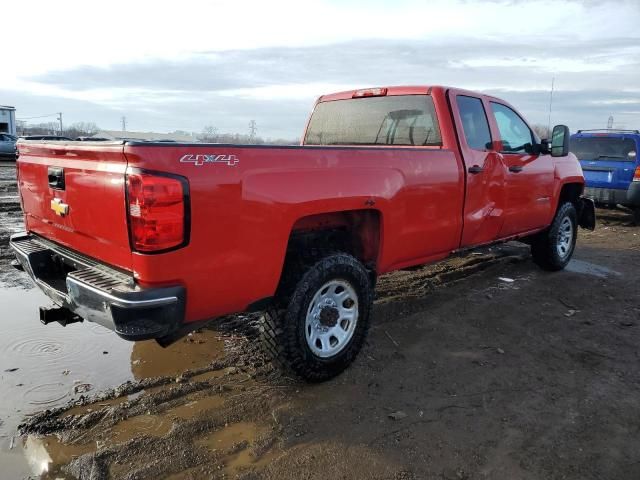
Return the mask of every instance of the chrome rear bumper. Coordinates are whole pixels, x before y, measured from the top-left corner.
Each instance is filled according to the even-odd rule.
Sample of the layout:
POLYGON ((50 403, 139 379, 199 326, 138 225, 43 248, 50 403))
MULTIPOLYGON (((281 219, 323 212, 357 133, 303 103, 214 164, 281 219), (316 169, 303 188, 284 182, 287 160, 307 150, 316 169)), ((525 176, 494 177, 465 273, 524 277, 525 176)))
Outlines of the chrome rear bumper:
POLYGON ((24 271, 28 273, 37 285, 54 303, 69 310, 83 319, 103 325, 127 340, 139 340, 164 337, 178 330, 183 323, 185 307, 185 289, 181 286, 175 286, 156 288, 142 288, 134 282, 133 277, 71 250, 31 234, 22 233, 11 236, 10 245, 24 271))

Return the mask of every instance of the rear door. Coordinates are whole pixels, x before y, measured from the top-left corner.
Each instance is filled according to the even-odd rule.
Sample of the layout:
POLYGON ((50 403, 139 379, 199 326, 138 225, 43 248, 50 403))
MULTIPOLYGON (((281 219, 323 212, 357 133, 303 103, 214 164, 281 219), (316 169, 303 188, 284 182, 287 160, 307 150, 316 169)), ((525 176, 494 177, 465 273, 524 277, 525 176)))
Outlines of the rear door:
POLYGON ((617 134, 591 134, 583 135, 579 134, 572 136, 570 149, 578 158, 582 166, 587 187, 627 190, 632 181, 638 158, 638 146, 635 138, 631 135, 617 134))
POLYGON ((22 196, 26 227, 28 231, 111 265, 126 269, 131 268, 131 256, 128 233, 125 196, 125 173, 127 165, 122 143, 92 143, 32 142, 19 142, 18 176, 20 192, 22 196))
POLYGON ((504 222, 505 195, 504 188, 505 177, 501 155, 495 150, 487 113, 488 104, 485 100, 467 92, 455 90, 449 90, 449 98, 466 172, 466 187, 463 217, 464 221, 461 243, 461 247, 490 243, 497 238, 504 222))
POLYGON ((551 216, 554 180, 554 164, 550 154, 541 155, 533 153, 533 146, 536 141, 535 136, 527 124, 514 109, 503 103, 492 100, 490 104, 492 118, 495 122, 499 139, 498 147, 502 156, 505 168, 505 221, 500 233, 501 238, 534 230, 545 226, 551 216))

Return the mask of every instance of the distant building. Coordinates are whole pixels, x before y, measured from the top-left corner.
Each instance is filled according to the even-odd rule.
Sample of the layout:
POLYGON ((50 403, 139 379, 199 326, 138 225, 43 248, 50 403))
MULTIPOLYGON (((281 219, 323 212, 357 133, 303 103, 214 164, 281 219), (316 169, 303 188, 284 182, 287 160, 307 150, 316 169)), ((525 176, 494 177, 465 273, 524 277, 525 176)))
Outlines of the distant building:
POLYGON ((10 106, 4 106, 0 105, 0 133, 6 133, 16 136, 16 131, 15 108, 10 106))
POLYGON ((92 137, 113 140, 135 140, 158 141, 172 141, 184 143, 189 143, 198 142, 196 136, 182 133, 167 133, 145 132, 119 131, 105 130, 100 130, 92 137))

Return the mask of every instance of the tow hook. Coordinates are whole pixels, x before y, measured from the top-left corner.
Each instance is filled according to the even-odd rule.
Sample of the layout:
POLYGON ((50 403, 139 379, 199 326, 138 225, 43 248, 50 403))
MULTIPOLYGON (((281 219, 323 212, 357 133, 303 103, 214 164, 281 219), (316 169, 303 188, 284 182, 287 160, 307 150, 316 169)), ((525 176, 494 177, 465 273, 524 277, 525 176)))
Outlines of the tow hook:
POLYGON ((82 322, 83 319, 66 308, 62 307, 40 307, 39 310, 41 323, 45 325, 54 322, 60 323, 63 327, 73 323, 82 322))

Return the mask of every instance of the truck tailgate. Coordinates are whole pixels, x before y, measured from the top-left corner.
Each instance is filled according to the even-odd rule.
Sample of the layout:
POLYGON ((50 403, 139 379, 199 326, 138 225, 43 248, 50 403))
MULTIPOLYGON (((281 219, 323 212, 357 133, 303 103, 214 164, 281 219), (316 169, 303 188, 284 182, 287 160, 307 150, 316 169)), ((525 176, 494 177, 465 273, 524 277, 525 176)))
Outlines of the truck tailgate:
POLYGON ((17 162, 19 189, 22 200, 27 230, 81 253, 122 269, 131 270, 131 254, 128 233, 125 196, 125 175, 127 161, 124 155, 122 142, 88 142, 84 143, 38 142, 19 142, 18 147, 20 155, 17 162))

